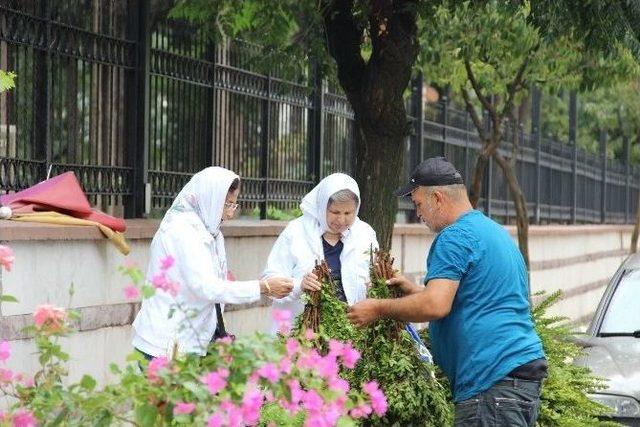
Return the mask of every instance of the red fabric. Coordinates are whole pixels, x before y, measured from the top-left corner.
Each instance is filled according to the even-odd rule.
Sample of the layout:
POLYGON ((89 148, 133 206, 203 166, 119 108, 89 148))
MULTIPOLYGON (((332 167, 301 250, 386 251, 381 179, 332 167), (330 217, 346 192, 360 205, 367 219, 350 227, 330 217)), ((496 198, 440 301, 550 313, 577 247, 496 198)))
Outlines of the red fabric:
POLYGON ((14 213, 29 213, 41 211, 55 211, 75 217, 100 223, 116 231, 125 232, 126 224, 123 219, 114 217, 92 208, 74 173, 70 171, 41 182, 31 187, 19 192, 0 196, 0 204, 10 207, 14 213))

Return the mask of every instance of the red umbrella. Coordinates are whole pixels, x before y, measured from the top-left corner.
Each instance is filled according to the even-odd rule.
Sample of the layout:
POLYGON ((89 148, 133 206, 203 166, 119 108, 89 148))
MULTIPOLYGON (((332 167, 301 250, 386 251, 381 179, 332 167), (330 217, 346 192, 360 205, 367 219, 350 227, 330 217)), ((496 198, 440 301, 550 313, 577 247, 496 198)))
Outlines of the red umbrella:
POLYGON ((29 213, 47 211, 56 211, 70 216, 100 223, 116 231, 125 232, 126 226, 124 219, 114 217, 92 208, 74 173, 70 171, 41 182, 20 192, 0 196, 0 204, 10 207, 14 214, 29 213))

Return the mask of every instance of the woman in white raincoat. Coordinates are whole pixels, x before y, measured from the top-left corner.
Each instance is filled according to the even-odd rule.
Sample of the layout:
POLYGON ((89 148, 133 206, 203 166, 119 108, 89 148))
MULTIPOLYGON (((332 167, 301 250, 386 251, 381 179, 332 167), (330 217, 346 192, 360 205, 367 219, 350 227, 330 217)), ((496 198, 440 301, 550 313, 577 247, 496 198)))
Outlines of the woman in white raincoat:
POLYGON ((276 298, 281 298, 289 294, 292 288, 291 278, 274 277, 267 280, 227 281, 227 263, 223 236, 220 230, 221 222, 232 218, 237 205, 240 181, 236 173, 220 167, 209 167, 195 174, 180 192, 165 215, 152 241, 150 251, 150 261, 146 277, 149 282, 162 271, 160 263, 169 256, 173 257, 175 265, 165 270, 167 282, 178 284, 179 289, 175 295, 158 289, 153 297, 143 301, 141 309, 134 322, 133 346, 146 357, 170 356, 176 346, 179 353, 193 353, 204 355, 217 327, 223 325, 222 314, 223 304, 249 303, 258 300, 262 294, 276 298))
MULTIPOLYGON (((359 188, 355 180, 346 174, 336 173, 326 177, 310 192, 303 199, 300 206, 303 213, 301 217, 290 222, 280 235, 271 251, 263 277, 267 278, 279 276, 293 277, 293 290, 289 296, 273 302, 273 309, 290 310, 294 318, 303 312, 304 304, 301 298, 302 292, 321 289, 318 278, 312 273, 316 260, 326 260, 331 270, 336 287, 336 296, 350 305, 366 298, 366 285, 369 281, 369 250, 378 247, 375 231, 367 224, 357 217, 360 205, 360 195, 359 188)), ((272 334, 278 330, 275 322, 272 326, 272 334)))

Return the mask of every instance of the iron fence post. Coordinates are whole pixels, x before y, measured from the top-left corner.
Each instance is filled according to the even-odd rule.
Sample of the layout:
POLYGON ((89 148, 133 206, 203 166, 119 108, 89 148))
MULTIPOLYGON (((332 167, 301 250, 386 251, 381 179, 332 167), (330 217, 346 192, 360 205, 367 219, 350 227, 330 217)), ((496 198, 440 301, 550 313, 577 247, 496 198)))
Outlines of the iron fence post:
POLYGON ((630 219, 630 190, 631 168, 631 146, 629 137, 624 134, 623 138, 625 154, 625 216, 624 218, 625 224, 628 224, 630 219))
POLYGON ((312 67, 312 74, 311 83, 313 88, 311 96, 311 108, 308 110, 309 120, 307 168, 309 179, 315 183, 320 181, 322 173, 322 163, 324 154, 323 150, 324 132, 324 85, 322 73, 318 64, 314 63, 312 67))
POLYGON ((128 118, 127 132, 129 139, 125 145, 129 166, 133 168, 132 193, 130 200, 125 206, 125 216, 130 217, 143 217, 150 213, 151 191, 148 175, 149 162, 150 80, 150 43, 149 0, 139 0, 131 2, 129 18, 129 34, 136 42, 135 54, 136 58, 135 68, 132 74, 128 90, 131 102, 126 104, 126 114, 128 118))
POLYGON ((206 59, 211 61, 210 75, 208 80, 209 86, 206 93, 205 118, 205 133, 206 155, 210 165, 216 165, 217 163, 215 143, 216 145, 217 114, 216 103, 216 64, 217 58, 216 45, 212 42, 207 44, 205 56, 206 59))
POLYGON ((569 105, 569 143, 572 148, 572 182, 571 205, 571 223, 576 225, 577 219, 577 156, 578 152, 577 145, 577 95, 575 91, 570 92, 569 105))
POLYGON ((265 82, 265 96, 262 107, 261 134, 261 176, 263 180, 262 185, 262 201, 260 204, 260 219, 267 219, 267 211, 269 196, 269 176, 270 172, 269 161, 270 124, 271 108, 271 75, 267 74, 265 82))
POLYGON ((535 86, 532 91, 532 117, 531 130, 535 143, 535 216, 534 216, 536 224, 540 224, 541 216, 541 139, 541 91, 535 86))
POLYGON ((601 154, 602 169, 601 170, 601 204, 600 208, 601 208, 600 222, 605 224, 606 220, 607 198, 607 165, 606 146, 608 137, 606 129, 600 129, 599 139, 601 154))
POLYGON ((48 47, 51 39, 51 2, 44 1, 39 3, 38 10, 40 17, 45 21, 45 39, 43 45, 48 48, 43 50, 34 49, 34 76, 33 80, 34 88, 34 94, 38 94, 33 99, 35 112, 33 128, 36 153, 37 160, 44 160, 44 167, 37 179, 39 181, 46 178, 53 159, 51 135, 52 105, 52 66, 51 51, 48 47))

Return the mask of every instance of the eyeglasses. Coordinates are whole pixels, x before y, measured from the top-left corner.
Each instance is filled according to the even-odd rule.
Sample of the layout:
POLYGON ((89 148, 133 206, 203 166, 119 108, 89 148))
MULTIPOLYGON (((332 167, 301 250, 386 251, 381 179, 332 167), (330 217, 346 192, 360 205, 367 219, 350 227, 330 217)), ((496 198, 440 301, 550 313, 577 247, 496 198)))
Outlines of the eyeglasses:
POLYGON ((225 208, 228 209, 233 212, 234 211, 240 206, 238 203, 225 202, 224 205, 225 208))

